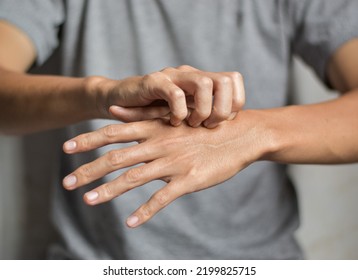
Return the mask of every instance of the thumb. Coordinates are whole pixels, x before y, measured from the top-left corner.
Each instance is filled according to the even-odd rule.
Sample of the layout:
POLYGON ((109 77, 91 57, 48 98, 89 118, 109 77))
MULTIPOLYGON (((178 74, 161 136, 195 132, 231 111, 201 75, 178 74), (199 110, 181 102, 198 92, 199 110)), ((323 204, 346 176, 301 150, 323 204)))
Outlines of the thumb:
POLYGON ((122 107, 114 105, 109 107, 109 111, 114 118, 124 122, 131 122, 147 120, 159 118, 169 118, 170 114, 170 108, 166 106, 162 106, 158 107, 157 106, 137 107, 122 107))

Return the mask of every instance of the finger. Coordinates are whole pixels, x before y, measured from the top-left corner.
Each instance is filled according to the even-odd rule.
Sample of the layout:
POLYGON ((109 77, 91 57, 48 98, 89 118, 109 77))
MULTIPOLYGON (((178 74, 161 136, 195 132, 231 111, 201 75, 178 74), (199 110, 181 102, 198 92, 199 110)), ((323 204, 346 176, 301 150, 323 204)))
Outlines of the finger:
POLYGON ((146 76, 144 80, 145 87, 146 87, 148 92, 149 92, 153 95, 149 97, 153 100, 160 99, 164 99, 168 103, 170 110, 171 114, 170 121, 172 125, 176 126, 180 125, 187 115, 187 108, 184 91, 169 79, 168 76, 160 72, 156 72, 146 76))
POLYGON ((205 120, 210 116, 212 108, 212 98, 213 84, 212 80, 208 78, 204 80, 203 77, 202 79, 198 84, 197 89, 194 94, 194 103, 195 105, 190 117, 188 120, 189 125, 193 127, 198 127, 205 120))
POLYGON ((170 172, 169 168, 165 168, 165 163, 160 159, 144 165, 130 169, 117 178, 113 181, 104 184, 85 194, 84 199, 85 202, 90 205, 94 205, 106 202, 111 200, 116 197, 117 197, 134 188, 138 187, 147 183, 154 180, 164 178, 162 177, 167 177, 170 172))
POLYGON ((168 103, 170 110, 170 123, 174 126, 179 126, 188 114, 185 95, 184 91, 175 85, 168 81, 166 87, 165 85, 166 90, 165 94, 162 96, 168 103))
POLYGON ((232 111, 233 97, 233 86, 232 82, 230 78, 226 76, 221 75, 214 80, 214 98, 213 105, 210 117, 204 122, 204 125, 209 128, 213 128, 217 126, 220 122, 228 119, 232 111))
POLYGON ((162 209, 175 200, 181 196, 185 194, 181 185, 180 185, 174 181, 172 181, 166 185, 166 186, 155 193, 153 195, 146 203, 141 206, 128 218, 126 222, 129 227, 133 228, 139 226, 143 224, 149 220, 162 209))
POLYGON ((126 167, 132 166, 136 164, 147 162, 155 159, 161 156, 162 152, 161 147, 153 145, 147 145, 146 142, 126 148, 117 150, 113 150, 107 153, 103 156, 89 163, 83 165, 64 178, 63 185, 67 190, 72 190, 92 182, 116 170, 126 167))
POLYGON ((235 119, 238 113, 236 112, 232 112, 228 118, 228 120, 232 120, 235 119))
POLYGON ((88 133, 82 134, 64 143, 63 148, 64 152, 70 154, 92 150, 105 145, 115 143, 124 143, 136 141, 142 141, 146 139, 150 134, 151 127, 148 125, 150 121, 142 121, 144 122, 139 122, 124 124, 115 124, 106 126, 98 130, 88 133))
POLYGON ((154 106, 154 107, 150 106, 146 107, 139 107, 127 108, 113 105, 109 109, 114 118, 124 122, 133 122, 153 119, 160 118, 165 118, 169 117, 170 112, 170 108, 166 106, 162 106, 158 107, 154 106))
POLYGON ((240 111, 243 107, 245 103, 245 92, 243 76, 238 72, 228 72, 227 74, 231 79, 233 83, 233 96, 232 101, 233 99, 232 106, 232 112, 236 113, 240 111))
POLYGON ((183 72, 177 71, 170 74, 173 82, 185 91, 187 95, 192 95, 194 98, 194 108, 188 121, 190 125, 194 127, 198 127, 203 121, 209 117, 212 109, 213 83, 212 79, 207 75, 203 75, 200 71, 190 72, 183 72))

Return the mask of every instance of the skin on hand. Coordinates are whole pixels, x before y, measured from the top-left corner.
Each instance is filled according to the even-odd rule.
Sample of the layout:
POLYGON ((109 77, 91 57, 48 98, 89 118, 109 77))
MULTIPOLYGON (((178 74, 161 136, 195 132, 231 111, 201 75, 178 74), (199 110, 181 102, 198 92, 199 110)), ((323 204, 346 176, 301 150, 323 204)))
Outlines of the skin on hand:
POLYGON ((111 125, 90 133, 80 135, 65 143, 64 152, 71 154, 92 150, 102 146, 114 143, 122 143, 136 141, 140 144, 125 148, 111 151, 94 161, 80 167, 63 180, 64 187, 69 190, 77 189, 113 171, 141 163, 146 163, 130 169, 111 182, 106 183, 85 194, 84 199, 87 204, 94 205, 106 202, 132 189, 151 181, 159 179, 164 181, 168 184, 158 191, 144 204, 137 209, 127 220, 127 225, 131 227, 139 226, 149 220, 160 210, 176 199, 186 194, 202 190, 225 181, 254 161, 259 159, 265 152, 261 141, 260 130, 255 122, 256 118, 248 111, 242 111, 233 121, 223 122, 214 129, 198 128, 193 128, 184 123, 177 127, 169 126, 167 120, 152 120, 125 124, 111 125))
POLYGON ((97 78, 97 91, 102 93, 99 104, 106 104, 102 107, 114 117, 123 121, 137 121, 163 117, 169 113, 171 125, 178 126, 183 120, 187 119, 189 125, 196 128, 202 124, 209 128, 215 128, 221 121, 233 119, 245 103, 245 93, 243 79, 240 73, 236 72, 223 72, 217 73, 201 71, 190 66, 185 65, 175 68, 167 68, 144 76, 132 77, 119 81, 97 78), (166 101, 166 106, 149 106, 158 100, 166 101), (193 110, 188 111, 188 108, 193 110))
POLYGON ((223 122, 213 129, 207 129, 203 127, 193 128, 184 123, 177 127, 168 125, 168 120, 153 120, 107 126, 96 131, 78 136, 64 144, 64 151, 69 154, 84 152, 114 143, 123 143, 137 141, 139 144, 126 148, 111 151, 94 161, 81 166, 63 180, 64 187, 69 190, 74 190, 98 179, 113 171, 143 163, 144 165, 133 167, 114 180, 106 183, 85 194, 84 199, 87 204, 94 205, 106 202, 134 188, 157 179, 167 182, 166 186, 153 194, 149 201, 138 208, 127 221, 128 226, 135 227, 144 223, 154 216, 157 212, 182 195, 208 188, 228 179, 253 162, 259 160, 267 160, 284 163, 301 163, 330 164, 358 162, 357 140, 358 136, 357 124, 358 117, 357 112, 358 91, 354 91, 334 100, 323 103, 263 110, 241 111, 234 120, 223 122))
MULTIPOLYGON (((93 181, 113 171, 140 163, 147 163, 141 166, 132 168, 113 181, 105 184, 86 194, 84 200, 91 205, 102 203, 155 179, 161 179, 169 183, 153 195, 148 202, 139 207, 127 221, 128 226, 135 227, 146 222, 161 209, 182 195, 204 189, 226 180, 256 160, 269 160, 285 163, 345 163, 358 161, 357 141, 358 137, 357 123, 358 77, 356 67, 358 60, 358 40, 354 40, 339 49, 329 64, 328 75, 333 86, 342 92, 349 92, 336 100, 312 105, 291 106, 269 110, 249 111, 241 111, 233 121, 220 123, 215 129, 209 130, 202 127, 195 129, 183 123, 176 128, 170 126, 163 120, 145 121, 121 125, 112 125, 91 133, 78 136, 64 144, 64 151, 70 154, 91 150, 111 143, 136 141, 140 144, 128 148, 112 151, 92 162, 80 167, 64 179, 63 184, 66 189, 73 190, 93 181)), ((120 115, 125 118, 140 118, 145 110, 134 112, 129 116, 129 110, 121 108, 120 115)), ((169 114, 164 109, 163 114, 169 114)))

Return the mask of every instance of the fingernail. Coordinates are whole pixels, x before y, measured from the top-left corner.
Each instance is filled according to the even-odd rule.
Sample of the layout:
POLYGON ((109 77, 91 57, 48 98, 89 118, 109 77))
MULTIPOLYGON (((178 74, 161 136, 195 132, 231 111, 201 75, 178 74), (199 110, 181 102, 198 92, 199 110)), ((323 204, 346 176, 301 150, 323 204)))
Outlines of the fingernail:
POLYGON ((138 217, 133 215, 134 216, 130 216, 127 220, 127 224, 129 227, 133 227, 139 222, 139 218, 138 217))
POLYGON ((76 185, 77 180, 76 176, 72 175, 69 175, 65 177, 63 181, 63 185, 68 188, 70 188, 74 187, 75 183, 76 185))
POLYGON ((177 122, 171 121, 171 124, 176 127, 180 125, 181 123, 181 121, 175 121, 177 122))
POLYGON ((207 123, 206 127, 211 129, 217 127, 218 125, 218 123, 216 122, 208 124, 207 123))
POLYGON ((98 192, 94 191, 92 191, 85 194, 87 200, 89 201, 93 201, 97 199, 99 195, 98 192))
POLYGON ((72 151, 76 149, 77 145, 77 143, 76 142, 71 140, 72 141, 65 142, 64 147, 66 151, 72 151))
POLYGON ((194 128, 196 128, 200 126, 200 123, 191 123, 190 121, 189 125, 194 128))
POLYGON ((231 113, 228 119, 228 120, 232 120, 237 116, 237 112, 232 112, 234 113, 231 113))

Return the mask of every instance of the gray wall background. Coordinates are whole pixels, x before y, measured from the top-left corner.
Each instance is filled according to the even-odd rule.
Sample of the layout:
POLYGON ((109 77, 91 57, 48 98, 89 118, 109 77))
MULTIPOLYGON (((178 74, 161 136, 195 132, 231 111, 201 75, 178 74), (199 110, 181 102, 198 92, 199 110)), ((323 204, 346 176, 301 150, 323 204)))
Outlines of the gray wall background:
MULTIPOLYGON (((62 140, 58 131, 54 131, 23 137, 10 137, 0 136, 0 259, 41 259, 45 257, 47 244, 55 238, 50 225, 50 186, 51 170, 56 169, 58 160, 54 155, 53 151, 61 148, 62 140)), ((303 247, 308 259, 358 259, 358 219, 356 215, 358 211, 358 164, 353 165, 331 166, 290 166, 290 173, 296 185, 298 194, 301 214, 301 225, 297 232, 297 238, 303 247)), ((293 68, 293 86, 294 98, 300 103, 310 103, 336 97, 334 93, 328 93, 305 66, 300 61, 295 61, 293 68)))

